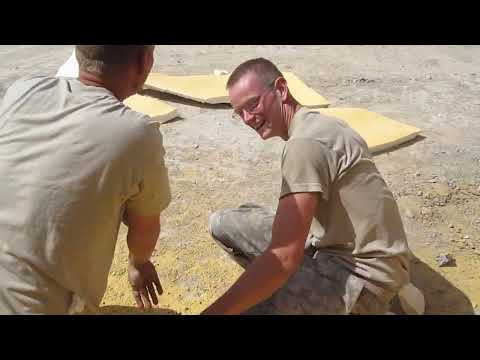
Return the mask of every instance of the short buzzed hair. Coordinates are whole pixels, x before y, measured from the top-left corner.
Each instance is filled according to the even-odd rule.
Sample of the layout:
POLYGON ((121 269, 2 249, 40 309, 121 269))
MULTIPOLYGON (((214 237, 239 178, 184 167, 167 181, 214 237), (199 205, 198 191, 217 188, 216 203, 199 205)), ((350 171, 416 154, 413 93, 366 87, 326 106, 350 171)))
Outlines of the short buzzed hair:
POLYGON ((254 72, 262 81, 266 87, 273 85, 274 81, 279 77, 283 76, 276 66, 270 61, 264 58, 256 58, 247 61, 241 64, 233 71, 228 80, 226 86, 228 90, 236 83, 246 74, 250 72, 254 72))
POLYGON ((79 69, 88 72, 100 75, 103 75, 110 72, 116 68, 121 67, 135 60, 137 56, 154 46, 152 45, 76 45, 76 57, 79 65, 79 69))

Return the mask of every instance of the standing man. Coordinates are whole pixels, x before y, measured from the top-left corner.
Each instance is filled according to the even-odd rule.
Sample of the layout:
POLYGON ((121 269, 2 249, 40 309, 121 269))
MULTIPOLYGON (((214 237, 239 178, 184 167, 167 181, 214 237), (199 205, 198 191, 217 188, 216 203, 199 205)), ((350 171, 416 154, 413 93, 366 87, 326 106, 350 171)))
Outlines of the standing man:
POLYGON ((121 220, 128 226, 127 240, 129 249, 128 274, 137 306, 144 309, 158 303, 157 295, 163 293, 156 271, 150 259, 160 231, 160 212, 169 205, 170 192, 161 134, 157 126, 149 117, 135 112, 121 102, 141 89, 153 65, 154 45, 76 45, 76 55, 79 66, 79 79, 66 78, 38 77, 20 79, 7 90, 0 109, 0 314, 67 314, 82 309, 84 305, 93 310, 97 308, 105 292, 121 220))
POLYGON ((202 313, 204 314, 383 314, 388 311, 390 301, 409 280, 409 248, 396 202, 374 163, 364 140, 344 122, 304 108, 293 98, 281 73, 270 61, 261 58, 247 61, 236 68, 228 80, 227 87, 235 117, 253 129, 264 140, 277 136, 286 141, 281 160, 282 181, 279 204, 275 215, 260 206, 244 205, 237 209, 217 211, 210 217, 210 230, 212 237, 247 269, 227 292, 202 313))

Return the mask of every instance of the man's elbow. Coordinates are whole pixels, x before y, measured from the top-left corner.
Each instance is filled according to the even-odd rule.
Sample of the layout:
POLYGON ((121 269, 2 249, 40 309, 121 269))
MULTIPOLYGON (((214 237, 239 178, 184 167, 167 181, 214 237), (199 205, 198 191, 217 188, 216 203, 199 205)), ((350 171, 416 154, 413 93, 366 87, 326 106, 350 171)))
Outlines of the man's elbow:
POLYGON ((290 276, 297 272, 301 265, 303 261, 304 254, 304 250, 302 247, 301 251, 296 249, 285 249, 278 251, 276 255, 279 260, 281 264, 282 269, 290 276))
POLYGON ((140 234, 151 233, 155 233, 160 231, 160 215, 150 216, 140 216, 132 214, 129 214, 125 219, 127 222, 129 229, 130 230, 140 234))

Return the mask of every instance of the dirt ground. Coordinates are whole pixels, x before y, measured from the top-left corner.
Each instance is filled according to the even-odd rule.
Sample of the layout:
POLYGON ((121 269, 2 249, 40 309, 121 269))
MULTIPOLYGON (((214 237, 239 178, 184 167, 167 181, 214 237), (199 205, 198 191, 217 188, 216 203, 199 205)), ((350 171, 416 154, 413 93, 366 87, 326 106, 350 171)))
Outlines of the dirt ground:
MULTIPOLYGON (((478 119, 480 108, 480 46, 228 46, 196 45, 192 46, 157 46, 154 70, 172 74, 209 74, 215 69, 231 70, 242 61, 259 56, 270 58, 282 70, 292 71, 331 102, 331 106, 362 107, 421 128, 424 135, 405 145, 376 155, 375 161, 398 201, 411 248, 416 256, 412 271, 413 282, 426 294, 426 314, 480 314, 480 140, 478 119), (435 257, 447 252, 456 259, 454 266, 438 267, 435 257)), ((246 202, 254 202, 275 208, 279 189, 279 161, 283 141, 275 139, 263 142, 252 131, 231 118, 231 111, 228 105, 206 106, 172 96, 148 92, 176 107, 181 117, 162 125, 173 194, 172 203, 162 216, 162 231, 154 257, 164 289, 158 308, 147 313, 135 310, 126 277, 126 228, 121 228, 106 295, 102 303, 101 314, 141 313, 150 314, 197 314, 228 288, 242 271, 209 237, 207 227, 209 214, 216 209, 234 207, 246 202)), ((45 46, 0 46, 0 97, 14 80, 25 75, 53 74, 71 53, 71 46, 45 46)))

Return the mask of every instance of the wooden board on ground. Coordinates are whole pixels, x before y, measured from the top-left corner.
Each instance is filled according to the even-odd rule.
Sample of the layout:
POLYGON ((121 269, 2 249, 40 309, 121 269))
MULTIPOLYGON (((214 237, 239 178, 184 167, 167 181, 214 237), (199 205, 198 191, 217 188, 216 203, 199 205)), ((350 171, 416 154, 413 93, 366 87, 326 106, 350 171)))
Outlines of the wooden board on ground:
POLYGON ((314 110, 326 115, 338 118, 346 122, 364 138, 371 152, 377 152, 385 150, 401 144, 413 139, 421 132, 421 129, 399 122, 379 114, 365 109, 357 108, 322 108, 314 110))
MULTIPOLYGON (((144 88, 172 94, 203 103, 214 104, 229 103, 228 93, 226 89, 226 85, 229 75, 202 75, 174 76, 157 73, 150 73, 145 83, 144 88)), ((326 107, 330 104, 325 98, 309 87, 294 74, 290 72, 283 72, 288 84, 293 97, 301 104, 308 107, 326 107)))
POLYGON ((177 111, 175 108, 164 102, 153 97, 143 95, 135 94, 124 100, 124 104, 136 111, 150 116, 153 120, 158 122, 163 123, 172 119, 178 116, 177 111))

